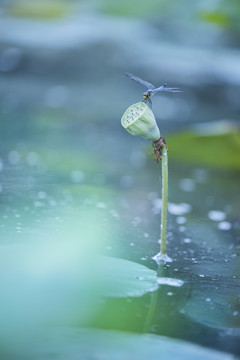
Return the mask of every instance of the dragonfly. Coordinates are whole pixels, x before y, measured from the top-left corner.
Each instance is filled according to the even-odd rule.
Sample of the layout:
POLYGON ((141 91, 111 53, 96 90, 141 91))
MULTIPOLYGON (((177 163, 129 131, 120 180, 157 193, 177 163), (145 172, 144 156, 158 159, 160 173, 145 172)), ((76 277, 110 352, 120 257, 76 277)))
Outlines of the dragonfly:
POLYGON ((147 89, 143 94, 144 102, 149 102, 152 107, 152 102, 150 98, 156 93, 159 92, 183 92, 178 88, 168 88, 166 83, 157 88, 152 84, 146 81, 145 81, 138 77, 130 73, 126 72, 125 71, 125 75, 129 77, 132 80, 138 83, 147 89))

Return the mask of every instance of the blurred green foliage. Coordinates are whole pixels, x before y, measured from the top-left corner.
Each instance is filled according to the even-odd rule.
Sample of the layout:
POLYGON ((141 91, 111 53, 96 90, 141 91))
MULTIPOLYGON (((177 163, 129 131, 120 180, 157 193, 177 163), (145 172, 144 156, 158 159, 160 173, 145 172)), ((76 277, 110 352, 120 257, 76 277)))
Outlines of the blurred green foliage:
POLYGON ((101 2, 101 6, 104 12, 116 15, 124 16, 143 17, 151 17, 152 20, 161 19, 161 21, 168 21, 171 23, 176 22, 179 26, 181 23, 184 27, 188 23, 194 24, 196 26, 203 24, 213 24, 223 29, 232 31, 236 36, 236 34, 240 35, 239 17, 240 11, 240 4, 238 0, 229 1, 225 0, 221 0, 217 2, 211 1, 205 2, 194 2, 190 0, 184 0, 177 2, 170 2, 167 0, 151 0, 147 2, 134 0, 132 1, 124 0, 120 2, 119 1, 103 0, 101 2))
POLYGON ((221 26, 226 27, 230 25, 231 21, 229 17, 227 15, 220 11, 216 11, 212 12, 202 11, 204 12, 199 12, 199 18, 207 22, 208 22, 221 26))
POLYGON ((169 149, 169 157, 178 161, 191 163, 197 165, 201 164, 204 165, 213 166, 219 168, 226 168, 234 170, 240 170, 240 131, 235 131, 224 134, 205 136, 199 135, 195 132, 191 131, 185 131, 176 135, 172 135, 167 138, 167 142, 169 149))
POLYGON ((10 15, 18 17, 30 18, 49 19, 53 19, 60 18, 67 14, 70 8, 68 2, 62 1, 45 1, 35 0, 31 2, 27 1, 21 1, 13 3, 9 6, 7 11, 10 15))
POLYGON ((156 11, 160 11, 165 6, 164 1, 153 0, 147 1, 149 2, 135 0, 131 1, 127 1, 125 0, 120 2, 118 1, 104 0, 103 2, 102 0, 102 5, 104 12, 112 14, 115 14, 123 16, 143 16, 147 14, 151 14, 155 12, 156 11))

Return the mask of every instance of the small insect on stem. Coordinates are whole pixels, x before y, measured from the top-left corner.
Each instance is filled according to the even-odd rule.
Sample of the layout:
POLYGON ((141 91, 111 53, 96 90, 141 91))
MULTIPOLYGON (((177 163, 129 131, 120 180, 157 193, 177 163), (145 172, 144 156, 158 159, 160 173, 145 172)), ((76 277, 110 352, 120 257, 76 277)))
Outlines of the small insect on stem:
POLYGON ((160 137, 159 140, 153 142, 154 156, 154 160, 158 163, 160 160, 161 162, 162 154, 162 150, 165 145, 167 151, 168 149, 167 144, 164 138, 160 137))

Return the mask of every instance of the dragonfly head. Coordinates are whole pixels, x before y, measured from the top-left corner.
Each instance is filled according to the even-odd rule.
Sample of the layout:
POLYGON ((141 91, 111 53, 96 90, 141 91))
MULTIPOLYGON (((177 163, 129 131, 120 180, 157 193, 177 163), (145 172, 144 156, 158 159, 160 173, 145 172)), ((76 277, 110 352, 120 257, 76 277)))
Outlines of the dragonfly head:
POLYGON ((146 100, 150 98, 152 91, 151 90, 147 90, 147 91, 143 93, 143 98, 146 100))

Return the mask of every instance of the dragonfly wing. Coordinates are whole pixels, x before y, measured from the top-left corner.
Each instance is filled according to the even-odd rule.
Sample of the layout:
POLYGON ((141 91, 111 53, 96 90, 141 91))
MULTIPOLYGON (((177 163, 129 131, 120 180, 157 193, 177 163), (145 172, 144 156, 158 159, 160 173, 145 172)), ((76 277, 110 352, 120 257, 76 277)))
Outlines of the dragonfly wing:
POLYGON ((155 86, 152 84, 148 82, 143 80, 136 76, 130 73, 125 72, 125 75, 129 77, 132 80, 138 83, 146 88, 148 89, 146 90, 150 90, 154 89, 155 86))
POLYGON ((161 92, 159 91, 166 92, 183 92, 178 88, 169 88, 168 89, 167 84, 164 84, 160 87, 152 90, 152 93, 161 92))

